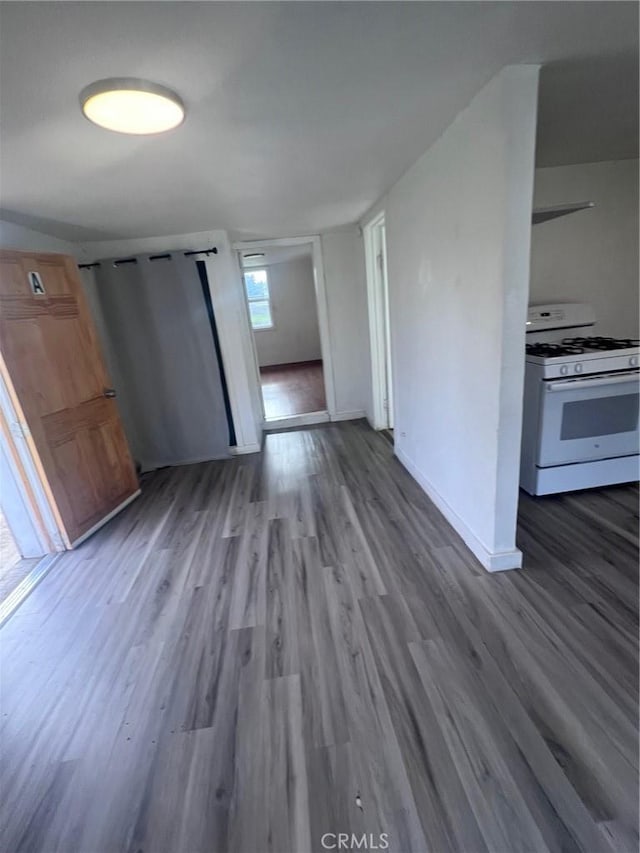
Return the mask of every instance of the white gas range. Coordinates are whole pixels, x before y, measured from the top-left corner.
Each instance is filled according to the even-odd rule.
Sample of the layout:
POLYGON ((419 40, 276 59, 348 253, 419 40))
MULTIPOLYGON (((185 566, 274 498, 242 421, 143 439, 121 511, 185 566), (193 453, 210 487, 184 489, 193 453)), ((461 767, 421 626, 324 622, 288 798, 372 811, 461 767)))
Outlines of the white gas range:
POLYGON ((596 321, 592 307, 584 304, 531 305, 528 313, 520 486, 532 495, 542 495, 639 480, 640 474, 639 412, 640 408, 640 344, 639 340, 619 339, 588 335, 596 321))

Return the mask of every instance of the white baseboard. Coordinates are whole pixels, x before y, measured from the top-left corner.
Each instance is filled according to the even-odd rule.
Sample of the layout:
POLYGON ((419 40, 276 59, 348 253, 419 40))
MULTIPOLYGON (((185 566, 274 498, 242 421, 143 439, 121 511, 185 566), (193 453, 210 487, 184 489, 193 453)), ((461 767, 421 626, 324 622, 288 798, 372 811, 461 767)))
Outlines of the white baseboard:
POLYGON ((362 410, 353 411, 337 412, 331 416, 331 421, 343 421, 356 420, 361 419, 366 417, 366 413, 362 410))
POLYGON ((491 572, 522 568, 522 552, 517 548, 502 552, 492 552, 481 542, 465 523, 439 494, 404 452, 396 448, 395 455, 416 481, 438 509, 460 536, 485 569, 491 572))
POLYGON ((261 451, 261 447, 259 443, 245 445, 229 447, 229 453, 233 456, 240 455, 257 453, 261 451))

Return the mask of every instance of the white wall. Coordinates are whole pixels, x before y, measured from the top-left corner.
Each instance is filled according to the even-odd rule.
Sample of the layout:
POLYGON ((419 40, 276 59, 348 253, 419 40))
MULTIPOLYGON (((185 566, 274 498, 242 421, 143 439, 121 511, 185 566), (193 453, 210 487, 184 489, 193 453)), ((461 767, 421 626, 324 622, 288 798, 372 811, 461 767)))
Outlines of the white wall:
POLYGON ((66 254, 81 258, 82 251, 78 244, 65 241, 20 225, 0 220, 0 248, 31 252, 45 252, 66 254))
POLYGON ((264 366, 322 359, 312 259, 310 254, 286 262, 273 264, 266 267, 268 279, 274 328, 254 331, 259 366, 264 366))
POLYGON ((524 334, 527 302, 538 70, 536 66, 507 67, 491 80, 458 116, 440 138, 391 190, 385 201, 390 299, 396 453, 488 569, 514 568, 521 564, 521 554, 515 547, 524 360, 524 334))
POLYGON ((541 207, 570 202, 593 201, 595 208, 536 225, 532 234, 530 298, 532 302, 586 301, 594 305, 597 317, 596 334, 639 338, 638 241, 638 160, 625 160, 536 169, 534 203, 541 207))
POLYGON ((368 316, 363 239, 357 226, 349 229, 321 235, 328 308, 328 314, 333 362, 337 417, 361 417, 370 407, 371 385, 368 316))

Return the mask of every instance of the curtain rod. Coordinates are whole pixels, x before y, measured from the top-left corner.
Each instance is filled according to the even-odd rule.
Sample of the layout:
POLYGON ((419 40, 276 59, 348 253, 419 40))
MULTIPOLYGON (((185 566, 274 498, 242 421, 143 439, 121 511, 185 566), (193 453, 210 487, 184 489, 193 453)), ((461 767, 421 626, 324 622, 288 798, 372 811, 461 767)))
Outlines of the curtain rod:
MULTIPOLYGON (((214 246, 207 249, 199 250, 192 250, 183 252, 184 257, 203 254, 207 256, 218 253, 218 249, 214 246)), ((115 259, 112 266, 117 267, 122 265, 139 263, 137 257, 115 259)), ((172 253, 161 254, 151 255, 147 258, 150 261, 171 259, 172 253)), ((79 269, 89 269, 102 266, 100 262, 92 262, 94 263, 81 264, 77 265, 79 269)))
POLYGON ((204 254, 208 256, 210 254, 216 254, 219 252, 215 246, 208 249, 187 251, 183 253, 185 257, 186 256, 190 256, 198 254, 204 254))

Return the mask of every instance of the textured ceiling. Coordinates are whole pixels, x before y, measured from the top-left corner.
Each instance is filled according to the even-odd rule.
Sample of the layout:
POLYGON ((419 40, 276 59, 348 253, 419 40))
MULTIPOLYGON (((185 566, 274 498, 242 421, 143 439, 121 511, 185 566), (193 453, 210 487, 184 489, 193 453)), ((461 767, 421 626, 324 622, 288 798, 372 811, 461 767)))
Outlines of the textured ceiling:
POLYGON ((548 164, 637 156, 638 76, 638 6, 634 3, 600 2, 188 3, 17 2, 0 4, 0 201, 7 218, 71 240, 176 234, 223 227, 248 236, 311 233, 356 221, 428 147, 492 75, 509 63, 542 63, 538 162, 548 164), (85 121, 78 107, 78 92, 90 82, 109 76, 140 76, 168 85, 181 95, 189 108, 184 126, 154 138, 127 137, 102 130, 85 121))

